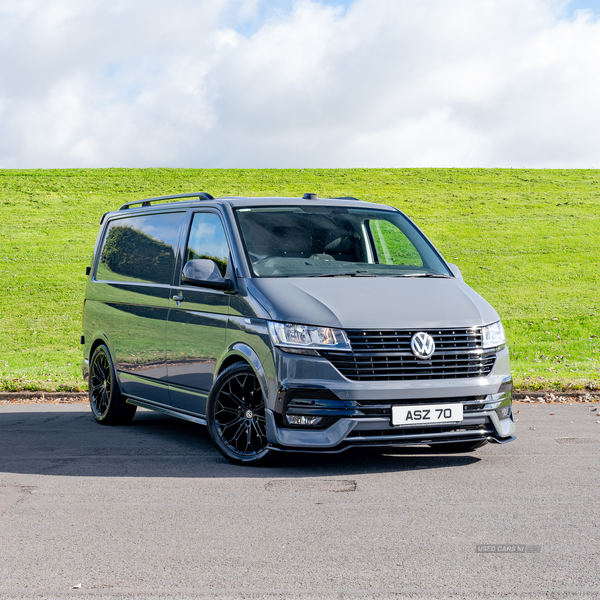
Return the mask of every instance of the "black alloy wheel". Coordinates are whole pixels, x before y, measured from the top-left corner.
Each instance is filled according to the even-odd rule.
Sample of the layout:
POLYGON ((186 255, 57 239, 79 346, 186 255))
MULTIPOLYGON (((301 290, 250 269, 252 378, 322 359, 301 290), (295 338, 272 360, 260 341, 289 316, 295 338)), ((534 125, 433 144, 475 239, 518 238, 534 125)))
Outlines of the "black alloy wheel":
POLYGON ((135 415, 136 405, 127 404, 126 399, 120 392, 116 379, 114 367, 108 348, 104 345, 100 345, 95 350, 90 361, 89 388, 89 396, 92 413, 97 422, 109 425, 119 425, 129 423, 135 415))
POLYGON ((207 407, 207 419, 209 436, 222 455, 235 464, 242 465, 261 465, 272 460, 276 452, 269 448, 266 433, 266 423, 265 402, 259 382, 252 368, 243 361, 232 365, 223 371, 216 380, 209 396, 207 407))

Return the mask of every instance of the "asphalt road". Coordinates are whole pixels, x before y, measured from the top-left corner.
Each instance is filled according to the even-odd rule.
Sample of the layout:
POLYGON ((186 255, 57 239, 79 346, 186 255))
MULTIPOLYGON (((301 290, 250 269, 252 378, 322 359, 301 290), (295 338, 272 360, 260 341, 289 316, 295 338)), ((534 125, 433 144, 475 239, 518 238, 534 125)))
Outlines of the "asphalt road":
POLYGON ((230 465, 215 452, 203 427, 140 410, 130 427, 97 426, 85 405, 0 405, 0 599, 13 598, 263 598, 357 598, 600 598, 600 415, 588 405, 519 405, 517 441, 501 446, 491 444, 469 455, 439 455, 432 451, 353 451, 338 455, 295 455, 273 468, 244 468, 230 465), (503 545, 524 545, 528 552, 477 552, 477 547, 503 545))

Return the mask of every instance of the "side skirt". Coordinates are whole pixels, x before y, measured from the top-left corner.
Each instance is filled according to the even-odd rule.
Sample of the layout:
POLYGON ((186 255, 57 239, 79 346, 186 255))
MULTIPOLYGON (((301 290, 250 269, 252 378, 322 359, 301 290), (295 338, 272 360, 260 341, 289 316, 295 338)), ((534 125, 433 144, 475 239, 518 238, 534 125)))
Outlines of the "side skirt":
POLYGON ((207 425, 207 421, 202 418, 194 416, 168 408, 133 398, 128 398, 127 403, 158 412, 166 415, 185 420, 202 425, 207 425))

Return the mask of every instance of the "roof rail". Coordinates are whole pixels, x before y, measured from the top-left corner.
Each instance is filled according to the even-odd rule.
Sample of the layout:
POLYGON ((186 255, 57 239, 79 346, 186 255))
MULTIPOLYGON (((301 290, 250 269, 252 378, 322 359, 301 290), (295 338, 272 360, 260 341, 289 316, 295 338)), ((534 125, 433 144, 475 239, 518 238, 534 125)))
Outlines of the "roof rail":
POLYGON ((191 193, 149 198, 141 200, 130 202, 122 205, 119 210, 124 210, 136 205, 140 205, 143 207, 151 206, 152 202, 167 200, 177 200, 185 198, 198 198, 198 200, 211 200, 215 198, 211 194, 204 192, 200 192, 196 193, 191 193))
MULTIPOLYGON (((319 198, 317 194, 315 193, 305 193, 302 197, 302 199, 313 200, 318 200, 319 198)), ((328 199, 352 200, 359 201, 357 198, 349 196, 346 196, 342 197, 333 197, 328 199)))

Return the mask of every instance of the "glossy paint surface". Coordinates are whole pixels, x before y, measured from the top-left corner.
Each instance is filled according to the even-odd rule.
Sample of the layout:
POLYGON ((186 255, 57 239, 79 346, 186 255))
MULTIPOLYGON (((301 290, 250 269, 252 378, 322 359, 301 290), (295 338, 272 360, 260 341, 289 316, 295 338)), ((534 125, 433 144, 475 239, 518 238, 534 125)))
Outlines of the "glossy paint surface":
POLYGON ((224 351, 229 305, 229 296, 221 291, 183 286, 172 288, 172 295, 183 299, 178 302, 171 300, 167 330, 167 370, 171 402, 173 407, 204 416, 206 399, 213 383, 217 361, 224 351))
POLYGON ((497 312, 479 295, 457 278, 363 277, 319 277, 313 278, 253 278, 249 290, 266 309, 274 320, 293 323, 346 328, 377 329, 456 327, 470 327, 490 324, 498 320, 497 312))

